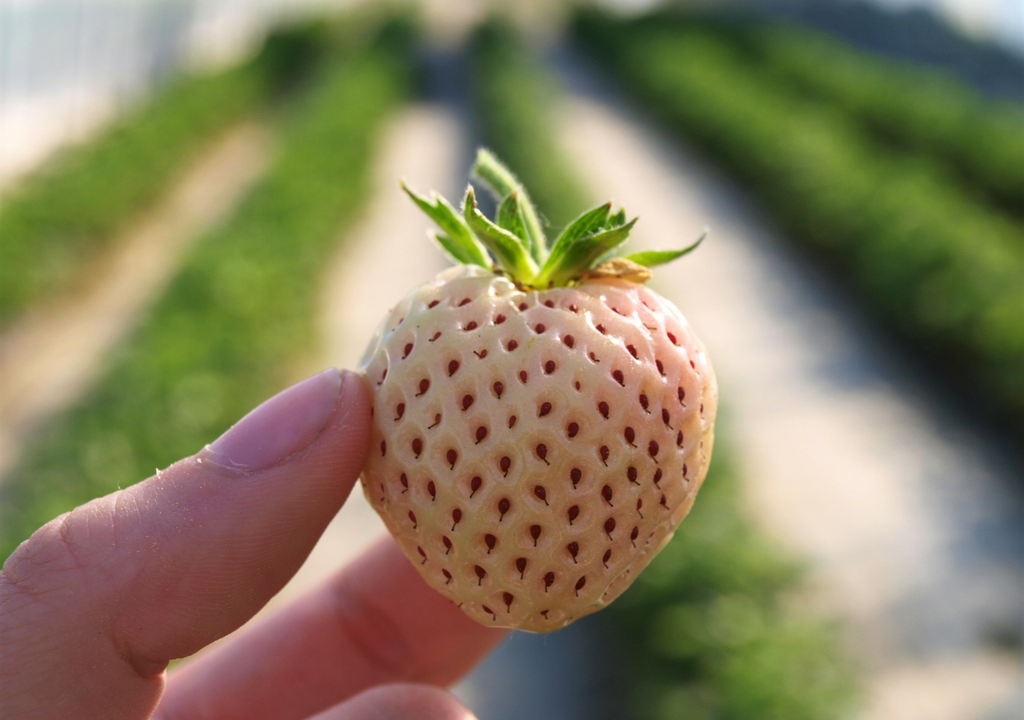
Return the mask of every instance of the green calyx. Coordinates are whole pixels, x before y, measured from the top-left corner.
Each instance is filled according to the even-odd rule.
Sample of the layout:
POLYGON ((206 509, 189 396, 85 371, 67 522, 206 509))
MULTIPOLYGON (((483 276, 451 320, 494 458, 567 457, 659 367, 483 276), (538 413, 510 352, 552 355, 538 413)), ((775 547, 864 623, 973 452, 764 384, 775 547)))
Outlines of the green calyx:
POLYGON ((616 277, 644 283, 651 275, 647 268, 671 262, 695 249, 705 239, 703 234, 694 244, 680 250, 646 251, 623 255, 619 251, 638 219, 627 220, 623 209, 613 214, 609 203, 588 210, 571 222, 551 244, 545 235, 538 214, 526 190, 505 165, 486 149, 479 149, 471 174, 494 196, 498 204, 495 220, 489 219, 479 210, 473 186, 468 187, 461 213, 435 191, 428 200, 402 183, 402 187, 410 197, 441 229, 430 234, 455 263, 480 266, 506 276, 522 288, 543 288, 573 285, 586 279, 616 277))

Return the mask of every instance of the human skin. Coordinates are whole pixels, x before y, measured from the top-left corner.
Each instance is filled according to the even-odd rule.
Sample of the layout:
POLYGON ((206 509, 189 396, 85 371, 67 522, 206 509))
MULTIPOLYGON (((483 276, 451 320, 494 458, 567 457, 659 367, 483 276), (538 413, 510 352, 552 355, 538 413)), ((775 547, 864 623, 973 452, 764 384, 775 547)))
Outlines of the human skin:
POLYGON ((83 505, 43 526, 11 555, 0 574, 0 717, 22 720, 51 718, 193 720, 325 720, 388 719, 465 720, 473 716, 443 689, 463 675, 502 638, 504 633, 478 625, 424 583, 390 538, 382 541, 318 589, 167 674, 170 660, 190 656, 240 627, 273 597, 298 569, 349 494, 363 465, 369 434, 371 399, 360 375, 330 369, 284 391, 257 408, 211 445, 136 485, 83 505))

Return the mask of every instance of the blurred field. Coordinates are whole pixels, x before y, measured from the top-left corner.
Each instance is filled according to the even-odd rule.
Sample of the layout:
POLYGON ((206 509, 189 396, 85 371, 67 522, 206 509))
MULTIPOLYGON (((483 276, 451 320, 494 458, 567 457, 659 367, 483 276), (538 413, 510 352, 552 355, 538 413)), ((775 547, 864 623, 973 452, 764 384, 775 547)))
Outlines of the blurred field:
MULTIPOLYGON (((84 142, 60 150, 0 195, 0 555, 5 556, 40 523, 96 495, 133 483, 211 440, 261 399, 327 364, 353 367, 384 308, 444 265, 424 236, 428 223, 397 189, 398 178, 459 198, 471 150, 485 142, 513 166, 554 229, 609 195, 639 216, 636 247, 682 247, 711 225, 710 239, 698 253, 656 273, 653 285, 680 306, 708 344, 720 376, 725 410, 712 472, 694 510, 664 554, 611 609, 551 638, 515 636, 457 690, 483 720, 529 717, 718 720, 1012 720, 1023 699, 1024 508, 1018 443, 1024 413, 1024 106, 983 96, 948 74, 870 54, 805 27, 764 22, 762 15, 661 14, 641 20, 541 3, 514 4, 509 19, 479 24, 484 6, 430 2, 421 15, 364 10, 283 23, 260 51, 212 74, 171 60, 153 79, 154 93, 84 142), (219 151, 249 132, 249 150, 218 165, 219 151)), ((353 497, 272 609, 315 585, 379 534, 383 526, 360 497, 353 497)), ((250 31, 281 13, 255 9, 250 31)))

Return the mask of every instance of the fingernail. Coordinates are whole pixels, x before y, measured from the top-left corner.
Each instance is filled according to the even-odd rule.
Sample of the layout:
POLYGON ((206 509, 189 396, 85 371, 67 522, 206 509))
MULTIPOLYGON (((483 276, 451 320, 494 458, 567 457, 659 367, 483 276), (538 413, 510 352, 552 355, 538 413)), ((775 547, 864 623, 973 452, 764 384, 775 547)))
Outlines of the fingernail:
POLYGON ((273 465, 309 446, 326 427, 333 416, 339 400, 342 384, 342 373, 337 369, 332 368, 306 379, 270 398, 246 415, 200 454, 202 461, 233 469, 249 471, 259 470, 273 465))

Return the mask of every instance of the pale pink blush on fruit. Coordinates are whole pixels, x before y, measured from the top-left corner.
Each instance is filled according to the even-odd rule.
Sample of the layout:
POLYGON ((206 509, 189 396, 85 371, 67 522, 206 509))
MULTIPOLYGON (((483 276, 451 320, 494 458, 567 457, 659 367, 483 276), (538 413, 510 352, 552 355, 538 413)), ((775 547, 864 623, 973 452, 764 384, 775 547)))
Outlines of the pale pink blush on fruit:
POLYGON ((365 494, 425 580, 482 624, 539 632, 554 631, 614 601, 667 542, 689 510, 708 470, 718 390, 706 353, 678 309, 642 284, 616 279, 586 281, 571 287, 524 291, 508 279, 476 266, 453 267, 413 292, 391 312, 366 351, 362 366, 375 394, 372 448, 362 479, 365 494))

